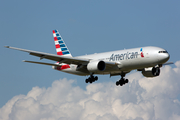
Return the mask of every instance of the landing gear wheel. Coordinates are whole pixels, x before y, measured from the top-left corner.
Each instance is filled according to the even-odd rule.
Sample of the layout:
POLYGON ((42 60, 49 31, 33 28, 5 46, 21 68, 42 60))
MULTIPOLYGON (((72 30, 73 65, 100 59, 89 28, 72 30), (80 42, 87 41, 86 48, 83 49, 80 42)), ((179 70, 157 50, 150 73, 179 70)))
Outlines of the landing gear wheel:
POLYGON ((122 86, 124 85, 124 81, 122 80, 119 81, 121 87, 122 86))
POLYGON ((125 84, 120 84, 120 86, 123 86, 125 84))
POLYGON ((124 79, 123 77, 118 81, 116 83, 117 87, 118 85, 122 86, 129 82, 129 80, 128 79, 124 79))
POLYGON ((96 75, 95 77, 92 75, 87 79, 84 81, 87 83, 89 83, 87 82, 92 83, 98 80, 98 77, 96 75))
POLYGON ((117 87, 119 85, 119 81, 117 81, 116 83, 117 87))
POLYGON ((127 79, 126 78, 125 83, 128 83, 130 81, 127 79))
POLYGON ((94 79, 95 79, 96 82, 98 79, 98 77, 96 75, 94 79))
POLYGON ((90 81, 87 79, 84 81, 87 83, 90 81))

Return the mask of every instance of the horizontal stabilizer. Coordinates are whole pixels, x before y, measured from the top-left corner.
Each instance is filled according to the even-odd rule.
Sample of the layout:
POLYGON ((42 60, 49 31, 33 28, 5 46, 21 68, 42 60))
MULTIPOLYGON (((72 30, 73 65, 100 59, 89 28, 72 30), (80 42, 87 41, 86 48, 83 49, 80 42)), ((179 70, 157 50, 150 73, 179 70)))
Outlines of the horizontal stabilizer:
POLYGON ((49 63, 40 62, 30 61, 23 60, 23 62, 33 63, 38 64, 46 65, 53 66, 61 66, 63 65, 49 63))

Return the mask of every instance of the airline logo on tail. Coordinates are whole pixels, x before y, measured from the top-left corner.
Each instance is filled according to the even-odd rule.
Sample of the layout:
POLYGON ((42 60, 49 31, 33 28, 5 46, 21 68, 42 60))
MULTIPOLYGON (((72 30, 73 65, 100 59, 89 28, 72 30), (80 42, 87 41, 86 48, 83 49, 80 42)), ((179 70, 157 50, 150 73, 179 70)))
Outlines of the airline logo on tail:
POLYGON ((56 49, 57 55, 61 55, 72 56, 70 53, 70 51, 68 49, 61 36, 57 30, 53 30, 53 35, 56 49))

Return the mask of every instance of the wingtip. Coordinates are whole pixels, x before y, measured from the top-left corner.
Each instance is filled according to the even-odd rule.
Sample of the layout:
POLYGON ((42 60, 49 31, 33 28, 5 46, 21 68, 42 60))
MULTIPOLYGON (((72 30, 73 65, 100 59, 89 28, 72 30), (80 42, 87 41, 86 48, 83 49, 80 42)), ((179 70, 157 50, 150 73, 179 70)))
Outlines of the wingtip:
POLYGON ((9 48, 11 46, 5 46, 3 47, 9 48))

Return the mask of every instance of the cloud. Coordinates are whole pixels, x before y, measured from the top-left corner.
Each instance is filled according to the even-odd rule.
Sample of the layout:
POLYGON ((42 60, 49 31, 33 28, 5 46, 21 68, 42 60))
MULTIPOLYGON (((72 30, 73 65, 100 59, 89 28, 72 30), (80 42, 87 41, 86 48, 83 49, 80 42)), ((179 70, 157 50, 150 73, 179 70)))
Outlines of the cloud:
POLYGON ((131 81, 122 87, 119 86, 117 87, 114 82, 95 83, 87 85, 86 90, 81 89, 79 86, 75 86, 75 80, 67 80, 66 78, 54 81, 51 87, 45 88, 33 87, 31 91, 29 91, 27 95, 18 95, 14 97, 5 104, 0 110, 0 120, 66 120, 117 120, 121 119, 122 120, 180 120, 180 101, 178 100, 178 96, 180 92, 180 61, 175 63, 176 67, 172 69, 170 66, 166 66, 161 69, 161 74, 159 77, 151 78, 146 78, 142 76, 140 72, 131 73, 126 77, 131 81))

